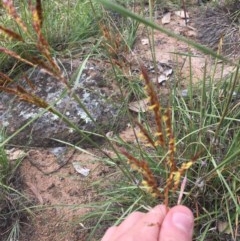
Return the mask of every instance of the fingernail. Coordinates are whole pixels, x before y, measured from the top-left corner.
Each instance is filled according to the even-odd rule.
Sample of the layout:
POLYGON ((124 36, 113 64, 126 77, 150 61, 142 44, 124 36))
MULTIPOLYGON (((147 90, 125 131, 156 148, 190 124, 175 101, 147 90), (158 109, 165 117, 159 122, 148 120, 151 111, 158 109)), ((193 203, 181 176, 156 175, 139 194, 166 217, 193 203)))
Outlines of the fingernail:
POLYGON ((181 212, 177 212, 173 214, 172 219, 173 225, 177 228, 186 233, 192 232, 193 226, 193 220, 192 216, 189 216, 188 214, 181 212))

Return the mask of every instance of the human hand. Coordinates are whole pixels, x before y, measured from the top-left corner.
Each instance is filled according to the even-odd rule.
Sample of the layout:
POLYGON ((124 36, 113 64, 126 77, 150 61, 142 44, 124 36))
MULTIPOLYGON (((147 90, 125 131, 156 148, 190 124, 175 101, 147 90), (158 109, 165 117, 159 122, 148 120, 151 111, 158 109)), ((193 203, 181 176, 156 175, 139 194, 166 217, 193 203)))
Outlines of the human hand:
POLYGON ((180 241, 191 241, 193 232, 194 218, 192 213, 187 207, 180 205, 174 207, 168 210, 164 205, 158 205, 152 209, 147 213, 135 212, 131 213, 120 225, 109 228, 102 239, 102 241, 171 241, 175 240, 180 241))

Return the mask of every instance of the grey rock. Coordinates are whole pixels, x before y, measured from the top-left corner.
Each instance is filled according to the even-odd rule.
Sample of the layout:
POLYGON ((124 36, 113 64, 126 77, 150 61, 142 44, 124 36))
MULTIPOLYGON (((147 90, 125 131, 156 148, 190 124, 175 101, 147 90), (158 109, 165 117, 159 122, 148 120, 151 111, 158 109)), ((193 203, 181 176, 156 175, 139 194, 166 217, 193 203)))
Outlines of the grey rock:
MULTIPOLYGON (((112 129, 119 115, 119 104, 115 104, 109 97, 109 90, 103 78, 104 70, 100 68, 93 62, 88 61, 79 79, 73 78, 72 89, 67 92, 64 84, 38 69, 28 71, 28 76, 35 87, 33 90, 23 79, 17 82, 31 93, 40 97, 48 103, 52 103, 57 110, 64 115, 75 125, 83 131, 91 133, 89 135, 94 142, 98 139, 93 133, 101 134, 107 132, 112 129), (72 96, 74 92, 91 116, 91 119, 72 96)), ((9 143, 16 145, 28 145, 38 147, 51 147, 64 145, 52 139, 57 139, 74 144, 81 141, 83 146, 87 141, 84 136, 78 133, 60 118, 49 111, 41 115, 42 109, 26 102, 21 101, 12 95, 0 93, 0 126, 5 127, 7 136, 9 136, 16 132, 33 118, 38 117, 34 122, 28 125, 19 133, 12 138, 9 143)), ((64 67, 66 76, 71 76, 74 70, 73 66, 65 62, 64 67)))

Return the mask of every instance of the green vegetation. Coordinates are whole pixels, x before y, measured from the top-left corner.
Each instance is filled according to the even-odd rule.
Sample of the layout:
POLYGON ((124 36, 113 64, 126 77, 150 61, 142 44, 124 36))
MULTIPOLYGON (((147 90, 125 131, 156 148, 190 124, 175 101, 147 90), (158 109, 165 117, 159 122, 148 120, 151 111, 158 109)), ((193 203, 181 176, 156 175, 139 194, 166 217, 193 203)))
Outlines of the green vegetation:
MULTIPOLYGON (((102 15, 92 17, 93 6, 94 10, 97 14, 99 6, 95 6, 87 1, 78 1, 77 3, 70 1, 59 1, 43 2, 42 8, 44 9, 43 14, 42 32, 50 46, 53 55, 58 56, 58 54, 63 55, 70 56, 75 53, 84 52, 87 46, 89 49, 89 44, 83 44, 86 42, 91 41, 89 37, 98 35, 98 29, 97 24, 102 15)), ((28 2, 30 2, 26 0, 21 1, 16 1, 16 8, 28 32, 26 32, 16 23, 14 19, 7 14, 1 9, 2 14, 0 15, 1 25, 6 27, 11 25, 10 29, 18 33, 25 41, 11 41, 2 35, 1 34, 0 43, 1 47, 5 47, 15 51, 25 57, 39 53, 39 51, 36 47, 36 41, 37 41, 35 32, 32 26, 32 20, 31 11, 29 11, 28 2)), ((0 53, 1 68, 8 70, 12 68, 10 67, 16 63, 13 60, 4 54, 0 53)), ((20 70, 14 68, 15 72, 20 70)))
MULTIPOLYGON (((240 62, 234 61, 194 41, 172 32, 154 23, 151 2, 149 0, 150 20, 144 18, 144 1, 140 1, 138 12, 128 10, 136 1, 123 2, 126 9, 108 0, 90 1, 49 1, 39 5, 41 1, 36 1, 36 7, 29 8, 26 0, 18 2, 16 8, 23 22, 12 15, 1 10, 0 60, 1 64, 0 77, 0 90, 13 93, 22 100, 32 103, 58 116, 78 133, 88 139, 87 135, 69 120, 64 114, 54 109, 53 103, 48 103, 32 95, 9 86, 14 76, 32 65, 47 70, 49 74, 58 78, 66 87, 66 94, 71 94, 78 104, 84 108, 84 105, 72 91, 68 81, 74 81, 74 76, 68 80, 63 78, 52 57, 63 58, 75 58, 81 56, 84 60, 77 75, 81 75, 81 68, 92 58, 105 59, 111 66, 107 76, 119 89, 122 104, 122 111, 135 132, 138 125, 145 141, 136 134, 136 144, 129 144, 118 136, 108 137, 103 133, 99 134, 108 144, 109 148, 115 153, 115 157, 109 157, 101 145, 95 142, 91 144, 105 154, 104 163, 113 167, 115 171, 92 185, 99 191, 99 201, 88 205, 93 210, 83 217, 79 217, 79 222, 89 226, 91 230, 87 240, 99 239, 108 226, 119 223, 131 212, 137 210, 147 210, 161 201, 170 206, 177 204, 180 191, 181 179, 177 179, 177 174, 182 178, 186 175, 187 184, 180 202, 193 210, 196 220, 194 240, 223 240, 225 236, 236 240, 240 211, 240 170, 239 166, 240 148, 240 110, 239 106, 240 84, 240 62), (159 97, 157 86, 148 82, 148 74, 136 55, 134 60, 138 63, 139 71, 136 75, 127 64, 126 57, 132 50, 137 37, 139 25, 148 29, 148 37, 151 43, 155 43, 153 29, 185 43, 213 59, 206 61, 204 73, 199 83, 194 84, 191 64, 194 57, 190 52, 186 54, 190 68, 189 79, 186 80, 187 90, 183 90, 176 80, 170 87, 168 96, 159 97), (129 102, 143 99, 150 96, 150 111, 133 115, 128 108, 129 102), (218 75, 217 65, 222 60, 222 74, 229 63, 233 66, 233 70, 228 76, 218 75), (218 222, 223 222, 227 228, 219 233, 218 222), (142 167, 143 162, 149 169, 142 167), (7 48, 16 54, 7 52, 7 48), (43 64, 42 60, 46 61, 47 65, 43 64), (160 143, 163 136, 164 143, 160 143), (158 185, 156 191, 155 181, 158 185)), ((0 220, 7 220, 3 229, 11 240, 17 239, 21 228, 20 216, 26 212, 26 201, 20 193, 21 189, 16 191, 11 178, 17 175, 17 168, 20 162, 12 166, 5 153, 6 143, 11 137, 5 139, 0 135, 0 220), (6 203, 9 203, 9 195, 15 195, 14 204, 6 209, 6 203)), ((175 70, 174 80, 182 78, 175 70)), ((155 49, 153 45, 151 51, 155 63, 155 49)), ((87 109, 85 109, 87 117, 92 118, 87 109)), ((235 18, 239 18, 239 11, 236 11, 235 18)), ((175 53, 179 56, 183 53, 175 53)), ((26 126, 33 122, 29 121, 26 126)), ((72 145, 76 143, 66 143, 72 145)))
MULTIPOLYGON (((27 216, 31 213, 28 207, 30 205, 30 201, 21 193, 22 189, 22 180, 20 174, 19 176, 18 168, 21 162, 21 159, 10 162, 5 151, 4 146, 1 146, 0 149, 0 224, 1 222, 0 228, 1 232, 0 237, 3 240, 9 241, 18 239, 21 231, 21 225, 27 220, 27 216)), ((0 142, 2 143, 4 139, 4 133, 5 132, 1 131, 0 136, 0 142)))

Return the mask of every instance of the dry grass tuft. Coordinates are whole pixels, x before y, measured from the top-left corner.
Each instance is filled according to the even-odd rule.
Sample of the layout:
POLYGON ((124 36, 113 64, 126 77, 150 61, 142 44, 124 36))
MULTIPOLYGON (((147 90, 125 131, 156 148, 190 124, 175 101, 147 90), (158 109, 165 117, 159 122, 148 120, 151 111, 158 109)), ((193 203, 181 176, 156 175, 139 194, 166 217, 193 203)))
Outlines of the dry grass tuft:
POLYGON ((166 152, 166 159, 165 157, 166 168, 170 171, 165 185, 163 189, 163 194, 161 193, 159 188, 158 183, 146 160, 139 160, 131 155, 126 151, 121 150, 122 154, 127 157, 128 161, 133 169, 138 171, 143 177, 143 183, 144 189, 154 197, 159 198, 164 198, 164 204, 168 207, 169 199, 169 191, 174 192, 178 188, 182 178, 185 174, 185 173, 193 164, 198 158, 200 154, 195 155, 190 161, 184 163, 179 167, 177 167, 175 156, 175 140, 172 127, 171 118, 172 112, 170 106, 164 112, 161 106, 157 95, 145 68, 141 66, 142 75, 146 85, 147 94, 150 100, 150 105, 149 109, 153 112, 157 129, 154 140, 149 133, 141 123, 135 122, 140 127, 141 133, 149 144, 156 149, 159 146, 163 148, 166 152))

